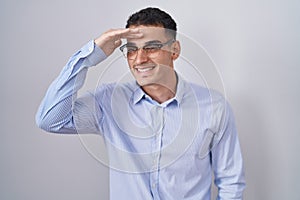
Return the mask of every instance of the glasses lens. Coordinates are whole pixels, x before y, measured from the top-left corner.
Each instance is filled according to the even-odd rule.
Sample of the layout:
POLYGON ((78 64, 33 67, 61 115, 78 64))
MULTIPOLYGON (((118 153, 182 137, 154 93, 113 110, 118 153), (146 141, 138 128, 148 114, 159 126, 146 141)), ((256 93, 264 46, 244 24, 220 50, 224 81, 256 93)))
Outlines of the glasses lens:
POLYGON ((166 45, 172 42, 170 41, 169 41, 165 43, 156 43, 148 44, 140 48, 136 47, 137 46, 129 46, 125 45, 120 48, 120 49, 123 53, 124 57, 130 60, 135 60, 138 53, 139 49, 142 49, 142 52, 139 53, 144 53, 150 58, 155 58, 158 56, 159 56, 161 48, 166 45))
POLYGON ((137 47, 132 46, 128 46, 125 48, 125 52, 123 53, 125 53, 127 58, 130 59, 135 59, 138 49, 137 47))
POLYGON ((148 53, 147 54, 150 58, 154 58, 158 56, 161 48, 162 46, 162 44, 150 44, 143 47, 144 52, 148 53))

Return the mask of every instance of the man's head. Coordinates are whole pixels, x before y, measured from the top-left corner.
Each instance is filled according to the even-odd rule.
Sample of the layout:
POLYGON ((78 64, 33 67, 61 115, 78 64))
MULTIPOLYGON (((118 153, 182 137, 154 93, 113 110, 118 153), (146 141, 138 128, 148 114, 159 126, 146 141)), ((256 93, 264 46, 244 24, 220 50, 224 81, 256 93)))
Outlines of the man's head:
POLYGON ((126 28, 138 28, 143 35, 143 37, 136 39, 127 38, 127 44, 125 44, 120 48, 127 60, 132 73, 141 86, 154 84, 159 85, 168 85, 170 78, 174 78, 174 68, 173 61, 179 57, 180 51, 180 46, 179 41, 176 41, 176 24, 169 14, 157 8, 146 8, 137 12, 130 16, 127 22, 126 28))
POLYGON ((155 26, 164 28, 170 35, 173 39, 176 39, 176 35, 177 27, 176 23, 171 16, 167 13, 157 8, 154 8, 150 7, 141 10, 131 15, 127 21, 126 28, 138 26, 142 25, 145 26, 155 26))

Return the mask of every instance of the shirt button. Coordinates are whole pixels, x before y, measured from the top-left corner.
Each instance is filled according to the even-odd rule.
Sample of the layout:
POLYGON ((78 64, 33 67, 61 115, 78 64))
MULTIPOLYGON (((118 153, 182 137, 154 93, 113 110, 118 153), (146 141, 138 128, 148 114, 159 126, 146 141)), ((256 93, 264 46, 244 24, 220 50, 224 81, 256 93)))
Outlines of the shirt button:
POLYGON ((155 188, 156 186, 156 184, 154 182, 152 185, 152 188, 155 188))
POLYGON ((154 165, 153 164, 152 169, 153 172, 156 171, 157 167, 154 165))

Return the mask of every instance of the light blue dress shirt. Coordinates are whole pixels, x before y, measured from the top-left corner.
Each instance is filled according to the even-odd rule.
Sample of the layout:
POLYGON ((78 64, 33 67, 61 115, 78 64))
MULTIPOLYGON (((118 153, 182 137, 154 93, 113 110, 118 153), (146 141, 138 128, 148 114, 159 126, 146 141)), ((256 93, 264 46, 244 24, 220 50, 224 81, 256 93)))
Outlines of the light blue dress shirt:
POLYGON ((36 121, 39 127, 49 132, 66 133, 93 133, 100 134, 104 139, 109 158, 110 174, 110 199, 117 200, 123 199, 128 200, 146 200, 150 199, 161 200, 185 199, 194 200, 210 200, 211 194, 212 173, 214 176, 214 182, 218 189, 218 199, 242 199, 245 182, 242 157, 232 111, 225 99, 219 93, 186 81, 177 74, 177 88, 175 97, 165 102, 160 104, 154 100, 143 91, 136 82, 103 84, 93 92, 77 98, 76 93, 83 85, 88 68, 97 64, 106 58, 104 52, 91 41, 74 54, 71 58, 58 77, 50 86, 42 102, 36 115, 36 121))

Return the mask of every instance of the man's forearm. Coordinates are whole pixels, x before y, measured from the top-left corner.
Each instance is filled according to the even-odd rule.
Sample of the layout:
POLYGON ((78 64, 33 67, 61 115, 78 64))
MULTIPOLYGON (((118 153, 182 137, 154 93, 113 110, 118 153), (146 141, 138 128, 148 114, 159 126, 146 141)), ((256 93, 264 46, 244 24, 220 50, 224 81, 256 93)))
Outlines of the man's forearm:
POLYGON ((91 41, 84 46, 76 53, 72 56, 57 78, 54 80, 48 89, 46 94, 40 106, 36 115, 36 122, 40 128, 44 130, 49 132, 70 133, 76 133, 76 130, 74 126, 72 112, 72 103, 78 91, 84 83, 88 67, 94 66, 106 58, 106 56, 102 50, 95 45, 93 41, 91 41))

